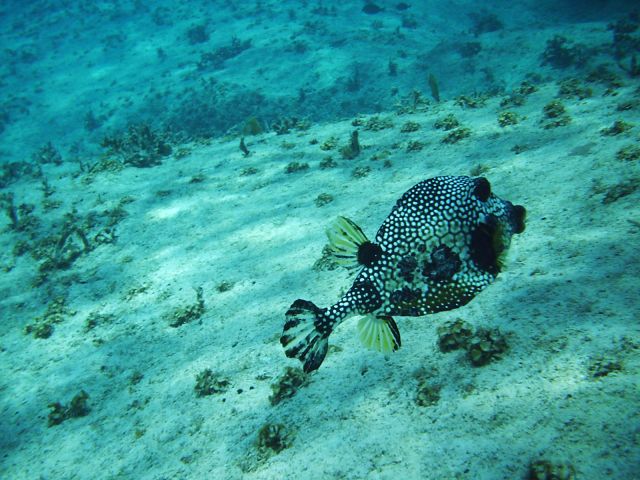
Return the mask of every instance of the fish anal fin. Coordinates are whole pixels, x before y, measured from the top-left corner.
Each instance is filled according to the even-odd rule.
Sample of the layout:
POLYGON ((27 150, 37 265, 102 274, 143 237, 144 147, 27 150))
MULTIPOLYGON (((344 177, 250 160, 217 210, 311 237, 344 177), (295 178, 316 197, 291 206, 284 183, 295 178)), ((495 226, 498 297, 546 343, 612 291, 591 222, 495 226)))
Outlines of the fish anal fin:
POLYGON ((393 318, 389 316, 364 315, 358 322, 358 329, 361 342, 368 348, 375 350, 382 353, 388 353, 398 350, 401 344, 400 332, 393 318))

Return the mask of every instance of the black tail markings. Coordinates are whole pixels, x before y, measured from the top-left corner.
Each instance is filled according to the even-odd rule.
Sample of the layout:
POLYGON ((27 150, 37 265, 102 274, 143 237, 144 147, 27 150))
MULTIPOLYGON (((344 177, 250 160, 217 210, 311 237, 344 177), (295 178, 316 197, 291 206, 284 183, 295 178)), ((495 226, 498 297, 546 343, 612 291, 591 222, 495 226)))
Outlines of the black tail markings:
POLYGON ((285 316, 286 320, 280 342, 284 348, 287 356, 297 358, 304 363, 304 371, 308 373, 319 368, 327 354, 328 346, 328 336, 331 331, 330 324, 323 316, 324 311, 311 302, 299 298, 290 307, 285 316))

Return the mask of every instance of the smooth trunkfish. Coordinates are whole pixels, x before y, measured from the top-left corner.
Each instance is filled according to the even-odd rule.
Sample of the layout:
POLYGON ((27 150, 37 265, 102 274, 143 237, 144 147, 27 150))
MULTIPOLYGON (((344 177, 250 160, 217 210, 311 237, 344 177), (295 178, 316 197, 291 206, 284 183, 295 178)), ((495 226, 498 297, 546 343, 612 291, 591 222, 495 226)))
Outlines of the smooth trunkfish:
POLYGON ((338 302, 327 308, 320 308, 310 301, 298 299, 288 309, 280 341, 288 357, 299 358, 307 373, 318 369, 326 356, 329 334, 350 315, 363 315, 358 324, 360 339, 365 346, 384 353, 395 351, 401 346, 400 332, 392 316, 422 316, 463 306, 494 281, 501 269, 513 235, 524 232, 526 211, 524 207, 501 199, 492 193, 489 181, 483 177, 439 176, 420 182, 403 194, 377 232, 374 242, 369 241, 363 231, 353 221, 340 216, 327 231, 332 256, 338 264, 358 272, 352 286, 338 302))

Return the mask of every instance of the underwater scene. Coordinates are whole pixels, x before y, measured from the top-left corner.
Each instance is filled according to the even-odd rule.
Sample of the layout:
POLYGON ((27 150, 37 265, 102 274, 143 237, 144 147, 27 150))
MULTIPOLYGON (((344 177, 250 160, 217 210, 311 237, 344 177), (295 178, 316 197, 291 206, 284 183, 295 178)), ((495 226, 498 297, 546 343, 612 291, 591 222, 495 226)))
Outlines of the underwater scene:
POLYGON ((4 0, 0 5, 0 476, 1 480, 110 479, 347 479, 519 480, 640 479, 640 3, 628 0, 407 1, 389 0, 195 0, 182 2, 129 0, 4 0))

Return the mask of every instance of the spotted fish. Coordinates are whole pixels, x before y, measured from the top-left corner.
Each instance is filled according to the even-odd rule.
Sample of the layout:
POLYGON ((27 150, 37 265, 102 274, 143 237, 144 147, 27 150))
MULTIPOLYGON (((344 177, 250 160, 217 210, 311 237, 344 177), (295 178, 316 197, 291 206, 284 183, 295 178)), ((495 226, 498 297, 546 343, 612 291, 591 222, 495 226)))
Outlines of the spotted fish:
POLYGON ((494 280, 500 271, 513 234, 523 233, 525 226, 525 208, 494 196, 488 179, 462 176, 441 176, 422 181, 403 194, 377 232, 374 242, 369 241, 360 227, 346 217, 339 217, 327 232, 332 254, 336 262, 358 271, 352 286, 337 303, 327 308, 319 308, 310 301, 298 299, 289 307, 280 341, 288 357, 294 357, 303 362, 305 371, 310 372, 319 368, 327 353, 329 335, 342 321, 354 314, 363 315, 357 324, 361 341, 370 348, 386 353, 397 350, 401 345, 400 332, 392 316, 422 316, 463 306, 494 280))

